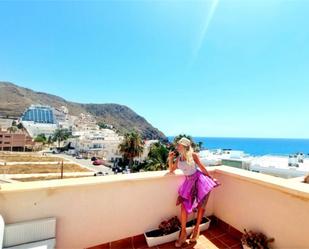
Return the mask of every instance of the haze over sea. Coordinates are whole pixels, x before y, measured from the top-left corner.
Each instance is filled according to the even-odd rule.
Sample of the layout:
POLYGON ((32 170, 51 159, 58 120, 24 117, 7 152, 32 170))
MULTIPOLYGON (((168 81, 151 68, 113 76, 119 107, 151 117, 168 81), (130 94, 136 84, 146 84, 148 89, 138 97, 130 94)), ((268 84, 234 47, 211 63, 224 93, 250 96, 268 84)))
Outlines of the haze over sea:
MULTIPOLYGON (((264 155, 268 154, 275 155, 287 155, 295 153, 300 152, 307 154, 309 153, 309 139, 298 139, 260 138, 235 138, 213 137, 192 137, 196 143, 201 142, 203 143, 202 146, 205 149, 226 149, 241 150, 248 154, 253 155, 264 155)), ((168 137, 169 141, 172 141, 174 137, 168 137)))

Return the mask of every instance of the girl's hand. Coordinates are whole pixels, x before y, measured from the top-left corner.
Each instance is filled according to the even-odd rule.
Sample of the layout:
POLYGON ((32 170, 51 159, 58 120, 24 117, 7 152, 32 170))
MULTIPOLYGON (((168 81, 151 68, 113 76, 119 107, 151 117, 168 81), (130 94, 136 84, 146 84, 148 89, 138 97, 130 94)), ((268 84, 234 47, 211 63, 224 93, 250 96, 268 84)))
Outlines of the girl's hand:
POLYGON ((217 185, 216 186, 222 185, 221 184, 216 178, 212 178, 213 180, 217 185))
POLYGON ((175 152, 171 151, 170 153, 169 151, 168 158, 169 160, 173 159, 175 156, 175 152))

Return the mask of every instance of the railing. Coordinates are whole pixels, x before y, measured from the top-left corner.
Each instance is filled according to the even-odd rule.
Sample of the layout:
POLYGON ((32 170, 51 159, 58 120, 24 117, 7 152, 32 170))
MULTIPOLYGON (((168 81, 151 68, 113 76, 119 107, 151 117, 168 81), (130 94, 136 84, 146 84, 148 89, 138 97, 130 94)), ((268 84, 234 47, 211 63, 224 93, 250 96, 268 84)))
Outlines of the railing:
MULTIPOLYGON (((140 234, 146 231, 157 227, 163 219, 179 214, 179 207, 175 206, 177 195, 177 190, 184 178, 181 173, 169 174, 165 171, 122 175, 95 177, 26 183, 3 184, 0 193, 0 212, 7 223, 23 221, 40 218, 51 217, 57 217, 57 248, 84 248, 140 234)), ((241 231, 244 228, 262 231, 267 235, 275 238, 274 248, 309 248, 309 239, 306 235, 309 218, 309 185, 224 166, 212 167, 210 171, 223 184, 214 190, 207 205, 207 215, 213 214, 241 231)))

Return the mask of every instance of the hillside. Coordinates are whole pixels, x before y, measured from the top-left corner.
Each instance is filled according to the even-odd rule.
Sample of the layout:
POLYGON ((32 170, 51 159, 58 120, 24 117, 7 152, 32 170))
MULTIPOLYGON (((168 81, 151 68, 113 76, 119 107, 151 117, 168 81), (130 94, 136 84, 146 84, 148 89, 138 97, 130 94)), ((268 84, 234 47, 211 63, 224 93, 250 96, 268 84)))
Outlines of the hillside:
POLYGON ((134 129, 138 131, 145 139, 159 139, 163 140, 166 139, 165 135, 146 121, 145 119, 126 106, 115 104, 82 104, 71 102, 57 96, 40 92, 36 92, 30 89, 21 87, 9 82, 0 82, 0 116, 5 117, 20 117, 24 110, 32 104, 37 104, 48 105, 57 108, 63 106, 67 107, 71 115, 78 115, 81 113, 88 113, 96 117, 97 121, 101 121, 113 125, 120 133, 124 133, 134 129))

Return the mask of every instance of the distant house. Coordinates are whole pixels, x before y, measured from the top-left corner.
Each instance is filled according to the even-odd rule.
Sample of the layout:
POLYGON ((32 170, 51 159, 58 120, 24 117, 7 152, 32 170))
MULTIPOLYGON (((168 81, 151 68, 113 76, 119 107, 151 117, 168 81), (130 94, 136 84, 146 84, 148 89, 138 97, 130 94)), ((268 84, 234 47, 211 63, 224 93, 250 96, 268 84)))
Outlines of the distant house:
POLYGON ((32 138, 26 133, 10 133, 7 131, 1 131, 0 129, 0 151, 24 151, 28 149, 32 149, 35 144, 32 140, 32 138))

